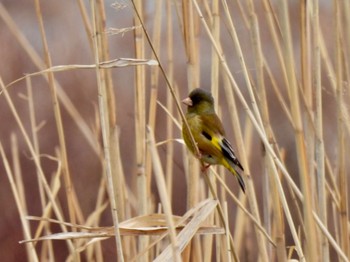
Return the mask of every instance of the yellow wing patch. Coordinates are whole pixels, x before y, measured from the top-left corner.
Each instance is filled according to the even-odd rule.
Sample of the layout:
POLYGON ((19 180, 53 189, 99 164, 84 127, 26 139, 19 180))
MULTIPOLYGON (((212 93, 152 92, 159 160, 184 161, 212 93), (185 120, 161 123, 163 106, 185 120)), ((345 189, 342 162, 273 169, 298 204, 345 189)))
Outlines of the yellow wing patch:
POLYGON ((214 146, 219 150, 220 150, 221 153, 222 151, 221 144, 221 140, 222 138, 215 136, 213 136, 211 141, 214 146))

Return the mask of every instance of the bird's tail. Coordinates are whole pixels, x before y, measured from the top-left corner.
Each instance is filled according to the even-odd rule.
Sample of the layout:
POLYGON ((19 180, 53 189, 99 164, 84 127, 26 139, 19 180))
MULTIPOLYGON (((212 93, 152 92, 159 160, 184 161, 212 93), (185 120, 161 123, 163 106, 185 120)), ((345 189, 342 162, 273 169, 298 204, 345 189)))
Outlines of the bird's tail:
POLYGON ((241 175, 234 167, 234 164, 229 163, 229 161, 225 161, 224 166, 236 177, 241 188, 244 193, 245 193, 245 183, 242 176, 241 175))

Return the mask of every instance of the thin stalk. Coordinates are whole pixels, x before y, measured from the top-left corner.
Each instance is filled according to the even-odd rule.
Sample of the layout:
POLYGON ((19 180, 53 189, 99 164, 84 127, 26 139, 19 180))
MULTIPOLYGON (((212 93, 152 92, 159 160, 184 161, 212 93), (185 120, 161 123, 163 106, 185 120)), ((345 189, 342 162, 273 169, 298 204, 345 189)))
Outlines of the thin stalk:
POLYGON ((111 165, 113 172, 112 178, 113 180, 113 186, 115 193, 118 215, 120 220, 123 221, 127 218, 125 212, 126 207, 125 194, 126 194, 125 190, 126 186, 125 182, 125 178, 123 169, 123 165, 121 157, 120 146, 120 130, 118 126, 116 126, 111 129, 111 137, 110 141, 111 147, 110 152, 111 150, 111 165))
POLYGON ((173 219, 171 204, 166 191, 166 185, 162 168, 158 153, 156 148, 155 143, 154 137, 152 129, 149 127, 147 127, 148 133, 149 149, 151 153, 154 171, 155 179, 163 208, 165 213, 168 226, 169 235, 172 247, 173 257, 174 261, 181 261, 178 243, 177 244, 176 237, 176 232, 175 225, 173 219))
MULTIPOLYGON (((315 86, 315 124, 316 136, 315 151, 317 182, 318 203, 319 213, 319 217, 323 224, 327 226, 327 205, 325 185, 326 185, 325 170, 325 152, 323 134, 323 123, 322 100, 322 91, 321 72, 320 49, 319 34, 320 30, 319 19, 319 1, 315 0, 313 3, 313 17, 312 21, 313 39, 312 43, 313 57, 313 86, 315 86)), ((322 254, 322 258, 325 262, 329 261, 329 245, 326 237, 321 235, 322 254)))
MULTIPOLYGON (((148 125, 155 131, 156 122, 157 110, 158 89, 159 75, 159 71, 158 67, 151 67, 150 82, 150 97, 149 106, 148 125)), ((161 9, 162 11, 162 1, 157 0, 155 9, 155 14, 153 24, 154 31, 153 32, 152 42, 154 43, 154 47, 156 52, 160 53, 161 28, 162 22, 161 9)), ((151 195, 151 188, 152 178, 151 173, 152 169, 150 153, 148 150, 146 153, 146 166, 147 188, 147 195, 151 195)))
MULTIPOLYGON (((182 0, 182 14, 184 29, 183 33, 184 37, 186 53, 187 61, 187 75, 188 89, 189 91, 200 86, 199 83, 200 76, 199 71, 199 42, 196 38, 195 25, 196 23, 193 9, 193 5, 191 1, 182 0)), ((198 203, 199 199, 199 183, 198 162, 189 160, 194 163, 189 165, 189 172, 187 177, 188 181, 187 194, 187 208, 192 208, 198 203)), ((191 250, 191 243, 187 251, 193 254, 196 250, 191 250)), ((191 155, 189 159, 193 159, 191 155)))
MULTIPOLYGON (((173 34, 173 28, 172 23, 173 19, 170 0, 166 2, 166 25, 167 31, 166 29, 167 34, 166 35, 167 43, 166 47, 168 64, 167 62, 167 71, 171 85, 175 84, 174 83, 174 52, 175 50, 173 45, 174 41, 173 34)), ((167 143, 166 147, 166 179, 167 191, 170 199, 172 199, 173 185, 173 173, 174 163, 173 159, 174 155, 174 143, 167 143)), ((167 118, 167 139, 172 139, 174 136, 174 126, 171 118, 167 118)), ((167 91, 166 102, 166 106, 170 114, 173 114, 173 103, 171 95, 167 91)))
MULTIPOLYGON (((212 46, 211 55, 211 91, 215 101, 219 101, 218 96, 219 98, 219 58, 213 47, 212 46)), ((218 0, 214 0, 213 2, 212 0, 212 33, 215 40, 219 43, 220 41, 220 21, 219 4, 218 0)), ((215 111, 218 112, 218 110, 219 102, 215 103, 215 111)))
POLYGON ((345 253, 349 258, 350 254, 349 244, 348 211, 348 203, 347 182, 348 184, 345 158, 346 156, 346 139, 344 129, 344 121, 345 121, 341 105, 342 105, 344 100, 343 97, 344 88, 343 77, 344 72, 343 71, 344 65, 343 61, 342 34, 342 30, 343 24, 341 18, 341 9, 340 2, 336 0, 335 5, 336 33, 336 84, 337 90, 336 94, 337 108, 338 142, 338 165, 339 169, 338 174, 339 180, 340 202, 340 238, 341 246, 345 253))
MULTIPOLYGON (((229 221, 228 208, 227 202, 224 202, 223 206, 224 216, 226 221, 229 221)), ((226 261, 230 262, 232 261, 228 248, 227 250, 227 254, 225 262, 226 261)), ((229 234, 226 234, 226 245, 229 246, 230 246, 230 241, 229 234)), ((229 231, 228 222, 226 225, 225 231, 227 232, 229 231)))
MULTIPOLYGON (((115 199, 115 190, 113 186, 112 169, 111 165, 110 142, 110 114, 108 114, 108 108, 109 110, 107 99, 108 92, 105 83, 107 82, 103 81, 102 82, 103 76, 102 70, 97 67, 96 72, 98 91, 100 120, 101 126, 103 144, 104 154, 104 158, 105 174, 107 178, 107 183, 109 195, 109 199, 111 207, 111 211, 113 219, 114 229, 116 244, 116 248, 118 259, 118 261, 123 262, 124 260, 121 239, 119 230, 119 226, 117 205, 115 199)), ((96 6, 94 0, 90 0, 90 4, 92 12, 93 30, 95 33, 93 40, 94 48, 94 56, 96 65, 100 64, 100 58, 99 56, 101 48, 100 43, 97 38, 102 32, 99 32, 97 25, 99 23, 98 18, 96 15, 96 6)))
MULTIPOLYGON (((214 49, 212 47, 211 54, 211 92, 214 98, 217 103, 215 103, 215 110, 220 116, 219 105, 219 58, 214 49)), ((211 24, 213 36, 217 42, 220 42, 220 16, 219 1, 217 0, 213 0, 210 8, 208 3, 208 14, 211 18, 211 24)), ((211 261, 213 249, 213 235, 208 235, 210 236, 206 236, 203 242, 204 252, 204 261, 207 262, 211 261)), ((217 186, 214 177, 211 177, 211 182, 216 190, 217 186)), ((210 222, 213 223, 215 214, 210 215, 210 222)), ((226 228, 226 232, 229 232, 228 228, 226 228)), ((220 240, 219 236, 216 240, 220 240)), ((219 243, 216 243, 217 246, 219 243)), ((228 226, 228 222, 226 225, 228 226)), ((229 237, 227 233, 227 237, 229 237)))
MULTIPOLYGON (((135 67, 135 95, 134 99, 135 111, 135 127, 136 159, 136 164, 137 168, 136 179, 138 203, 137 211, 140 216, 146 214, 149 210, 148 193, 151 190, 148 188, 150 179, 147 178, 146 167, 146 157, 147 153, 146 148, 146 73, 144 67, 135 67)), ((142 28, 140 28, 141 22, 139 21, 143 21, 143 8, 144 4, 143 1, 135 0, 134 3, 140 17, 134 16, 134 25, 136 29, 134 30, 135 46, 135 58, 145 58, 145 37, 142 28)), ((144 249, 148 246, 149 238, 147 237, 141 237, 138 239, 140 251, 144 249)), ((142 260, 147 261, 147 256, 143 256, 142 260)))
MULTIPOLYGON (((315 159, 315 149, 314 114, 313 108, 314 108, 313 102, 314 98, 312 82, 312 60, 311 56, 312 52, 311 47, 311 31, 310 27, 311 19, 311 2, 301 1, 300 4, 301 21, 300 26, 301 42, 300 46, 301 50, 301 80, 302 84, 300 88, 303 95, 301 97, 307 110, 302 114, 304 125, 305 148, 308 149, 306 152, 307 159, 315 159)), ((310 182, 310 186, 308 190, 310 190, 310 194, 312 197, 312 206, 316 206, 316 200, 314 197, 315 193, 313 189, 316 188, 314 161, 308 161, 307 171, 310 182)), ((318 241, 313 244, 320 250, 320 241, 318 241)), ((315 240, 318 240, 318 237, 316 236, 315 240)))

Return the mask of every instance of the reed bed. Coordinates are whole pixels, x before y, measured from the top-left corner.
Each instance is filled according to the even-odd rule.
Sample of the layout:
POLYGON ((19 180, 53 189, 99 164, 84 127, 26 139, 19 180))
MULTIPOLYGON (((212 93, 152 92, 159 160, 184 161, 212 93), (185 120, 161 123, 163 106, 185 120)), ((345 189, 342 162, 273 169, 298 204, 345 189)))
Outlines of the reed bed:
POLYGON ((19 253, 15 260, 42 261, 222 261, 350 261, 349 233, 348 164, 346 160, 350 127, 348 104, 350 68, 350 4, 346 1, 288 1, 282 0, 244 1, 208 0, 172 1, 75 1, 74 17, 80 21, 77 29, 85 34, 84 46, 88 63, 72 62, 54 63, 52 57, 59 51, 51 41, 48 27, 49 19, 43 1, 35 0, 31 7, 36 20, 35 30, 40 38, 40 51, 33 47, 33 39, 18 25, 5 4, 0 3, 1 27, 9 33, 32 69, 12 76, 0 71, 0 106, 12 124, 0 136, 0 168, 8 195, 0 201, 14 203, 17 211, 13 220, 21 238, 11 244, 19 253), (216 110, 222 119, 230 140, 245 170, 246 194, 240 191, 235 181, 222 167, 213 167, 202 173, 199 163, 185 148, 180 132, 185 110, 180 101, 196 86, 211 90, 216 102, 216 110), (91 86, 91 92, 80 87, 68 87, 65 81, 72 73, 77 84, 91 86), (45 90, 47 104, 37 103, 41 90, 45 90), (77 162, 73 152, 91 156, 77 162), (70 96, 69 88, 77 89, 78 99, 70 96), (75 152, 69 141, 80 142, 75 152), (83 108, 89 108, 90 115, 83 112, 83 108), (84 76, 94 81, 84 82, 84 76), (42 117, 43 110, 51 112, 42 117))

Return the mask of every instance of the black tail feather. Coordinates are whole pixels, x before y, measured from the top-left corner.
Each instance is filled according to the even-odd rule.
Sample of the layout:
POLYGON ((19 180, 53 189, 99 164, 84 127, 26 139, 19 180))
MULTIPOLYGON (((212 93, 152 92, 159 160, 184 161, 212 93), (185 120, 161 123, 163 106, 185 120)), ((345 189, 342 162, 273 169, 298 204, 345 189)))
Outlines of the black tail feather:
POLYGON ((242 176, 237 172, 237 175, 236 176, 239 184, 243 192, 245 193, 245 184, 242 176))

